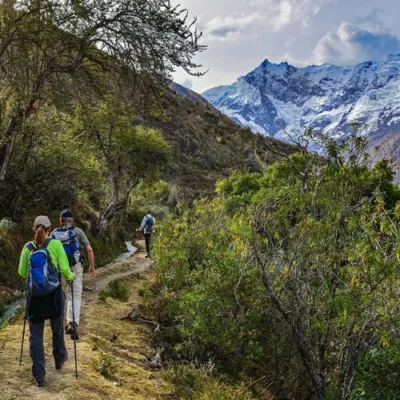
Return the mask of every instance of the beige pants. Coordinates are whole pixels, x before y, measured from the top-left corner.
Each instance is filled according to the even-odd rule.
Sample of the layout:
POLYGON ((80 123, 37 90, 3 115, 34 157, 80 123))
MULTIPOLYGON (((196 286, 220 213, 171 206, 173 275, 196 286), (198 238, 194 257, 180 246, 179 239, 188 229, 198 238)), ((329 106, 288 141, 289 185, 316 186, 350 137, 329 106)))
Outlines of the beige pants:
MULTIPOLYGON (((81 300, 82 296, 83 280, 83 268, 81 263, 77 263, 71 268, 73 273, 75 274, 75 278, 73 282, 72 281, 73 286, 74 302, 74 308, 75 322, 79 325, 80 320, 81 300)), ((72 302, 71 289, 70 284, 68 284, 67 297, 67 323, 73 322, 72 307, 72 302)))

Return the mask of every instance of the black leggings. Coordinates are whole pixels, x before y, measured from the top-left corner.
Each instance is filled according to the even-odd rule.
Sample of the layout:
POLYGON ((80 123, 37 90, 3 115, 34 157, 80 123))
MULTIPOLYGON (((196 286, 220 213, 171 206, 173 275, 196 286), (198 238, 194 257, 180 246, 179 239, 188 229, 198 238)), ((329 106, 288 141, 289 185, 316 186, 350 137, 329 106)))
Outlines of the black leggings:
POLYGON ((151 234, 148 233, 143 236, 145 236, 145 240, 147 255, 150 256, 151 237, 151 234))

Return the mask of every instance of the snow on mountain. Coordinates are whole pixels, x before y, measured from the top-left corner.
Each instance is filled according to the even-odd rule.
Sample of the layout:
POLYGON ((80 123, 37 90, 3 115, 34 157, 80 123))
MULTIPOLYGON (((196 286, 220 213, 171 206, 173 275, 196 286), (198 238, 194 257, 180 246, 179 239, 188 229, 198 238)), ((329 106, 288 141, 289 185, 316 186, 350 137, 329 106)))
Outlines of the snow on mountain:
POLYGON ((348 67, 341 67, 327 64, 302 68, 293 67, 287 63, 275 64, 266 60, 254 70, 231 85, 216 87, 202 94, 210 103, 241 125, 248 126, 254 131, 285 140, 285 130, 292 134, 303 131, 310 126, 316 132, 322 132, 338 138, 348 135, 352 131, 351 124, 357 122, 364 126, 363 134, 373 135, 375 134, 381 138, 387 135, 396 135, 400 130, 400 55, 387 57, 386 61, 374 62, 367 62, 348 67))

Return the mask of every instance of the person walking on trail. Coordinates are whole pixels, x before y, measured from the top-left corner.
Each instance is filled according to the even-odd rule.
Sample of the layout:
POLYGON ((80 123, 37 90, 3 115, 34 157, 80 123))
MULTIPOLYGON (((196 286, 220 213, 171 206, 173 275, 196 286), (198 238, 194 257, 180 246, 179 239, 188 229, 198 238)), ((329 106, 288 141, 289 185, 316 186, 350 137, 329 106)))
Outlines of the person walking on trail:
POLYGON ((154 231, 155 218, 151 215, 151 211, 149 210, 144 217, 141 224, 140 229, 144 234, 146 247, 146 251, 147 253, 146 258, 151 258, 151 253, 150 255, 151 247, 151 236, 154 231))
POLYGON ((68 290, 67 297, 66 333, 71 335, 71 339, 79 339, 78 328, 80 321, 81 302, 83 285, 83 262, 84 258, 81 252, 83 246, 86 250, 90 265, 89 272, 89 277, 93 277, 95 270, 95 266, 94 253, 89 241, 83 230, 73 225, 73 214, 69 209, 64 209, 60 215, 60 227, 54 230, 51 235, 55 239, 60 240, 63 246, 69 261, 70 268, 75 273, 75 279, 73 283, 73 290, 68 290), (74 303, 74 317, 73 319, 72 295, 73 291, 74 303))
POLYGON ((35 234, 33 241, 27 243, 22 250, 18 270, 20 276, 27 279, 27 300, 25 318, 29 321, 30 335, 30 354, 32 362, 32 373, 37 386, 41 387, 45 386, 45 358, 43 341, 44 327, 45 320, 50 320, 52 335, 53 356, 56 370, 62 369, 68 357, 64 339, 64 295, 61 282, 61 273, 69 281, 73 281, 74 273, 70 270, 69 263, 61 242, 48 237, 51 231, 51 224, 48 216, 39 216, 34 221, 33 230, 35 234))

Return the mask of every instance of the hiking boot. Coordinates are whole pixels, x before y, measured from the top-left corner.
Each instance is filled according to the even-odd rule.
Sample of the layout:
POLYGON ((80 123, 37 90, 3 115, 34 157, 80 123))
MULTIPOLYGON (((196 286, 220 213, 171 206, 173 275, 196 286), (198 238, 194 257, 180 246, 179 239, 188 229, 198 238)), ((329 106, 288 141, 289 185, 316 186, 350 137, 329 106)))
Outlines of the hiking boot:
POLYGON ((65 363, 68 359, 68 354, 65 359, 62 363, 58 364, 55 365, 55 369, 58 370, 64 369, 63 368, 65 363))
POLYGON ((35 380, 36 386, 39 387, 44 387, 45 385, 45 380, 43 379, 37 379, 39 380, 35 380))
POLYGON ((149 254, 148 254, 144 257, 147 258, 151 258, 149 254))
POLYGON ((72 336, 70 336, 72 340, 77 340, 79 339, 78 330, 78 326, 75 322, 75 327, 74 329, 74 324, 73 322, 69 322, 66 326, 66 334, 70 334, 72 336), (75 333, 76 331, 76 335, 75 333))
POLYGON ((71 340, 78 340, 79 338, 79 336, 78 331, 76 326, 76 331, 72 333, 71 334, 70 336, 71 340))

